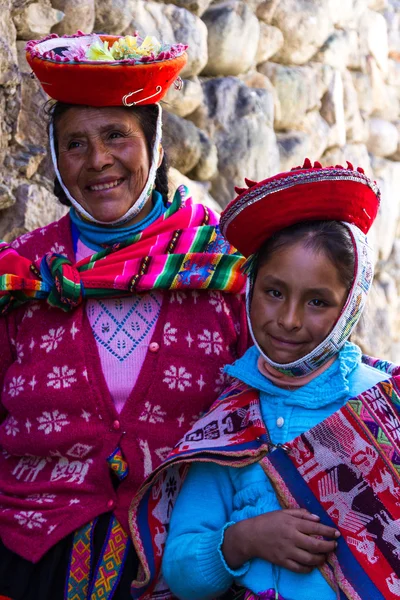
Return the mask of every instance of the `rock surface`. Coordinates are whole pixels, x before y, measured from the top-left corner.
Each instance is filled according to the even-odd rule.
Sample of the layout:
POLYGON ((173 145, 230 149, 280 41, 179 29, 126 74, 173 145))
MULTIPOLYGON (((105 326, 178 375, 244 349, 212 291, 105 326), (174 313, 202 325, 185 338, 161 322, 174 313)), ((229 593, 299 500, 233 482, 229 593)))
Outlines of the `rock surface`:
POLYGON ((210 4, 211 4, 212 0, 156 0, 154 1, 163 3, 168 4, 173 4, 181 8, 183 8, 198 16, 200 16, 206 11, 210 4))
POLYGON ((258 20, 246 3, 236 0, 226 1, 211 6, 202 17, 208 31, 208 62, 202 74, 210 76, 235 75, 245 72, 251 67, 255 60, 259 44, 260 30, 260 25, 258 20))
POLYGON ((171 166, 185 174, 194 169, 201 157, 201 144, 199 130, 189 121, 181 118, 174 114, 165 112, 164 114, 163 137, 163 145, 168 157, 171 166))
POLYGON ((191 117, 198 126, 206 131, 217 147, 218 155, 218 174, 212 181, 212 195, 224 206, 234 197, 234 186, 243 181, 245 177, 256 180, 264 178, 279 170, 279 155, 275 134, 272 127, 273 121, 273 97, 267 90, 248 89, 237 77, 210 79, 203 84, 205 102, 191 117))
POLYGON ((258 46, 255 58, 255 63, 258 65, 265 62, 276 54, 280 50, 284 43, 283 33, 277 28, 262 22, 260 22, 260 34, 258 46))
POLYGON ((129 4, 131 17, 129 26, 125 29, 124 34, 130 34, 137 29, 141 34, 153 35, 169 43, 182 42, 190 47, 187 64, 181 73, 181 77, 186 78, 197 75, 202 71, 208 60, 207 41, 207 29, 205 23, 199 18, 187 10, 178 7, 173 4, 165 4, 147 0, 130 0, 129 4))
POLYGON ((380 157, 387 157, 394 154, 396 152, 399 141, 399 133, 396 125, 383 119, 375 118, 370 119, 369 136, 367 146, 370 153, 380 157))
POLYGON ((277 6, 271 23, 276 26, 282 31, 285 42, 277 57, 280 62, 287 64, 296 64, 301 65, 310 60, 334 31, 334 21, 329 9, 330 0, 319 0, 314 2, 309 0, 281 0, 277 6))
POLYGON ((201 83, 197 77, 183 80, 183 86, 181 90, 172 85, 163 101, 163 105, 165 109, 181 117, 186 117, 195 111, 203 101, 203 92, 201 83))
POLYGON ((180 185, 186 185, 190 190, 195 203, 204 204, 219 213, 221 212, 221 207, 209 193, 209 185, 195 181, 187 177, 175 169, 171 167, 168 173, 170 196, 171 200, 174 193, 180 185))
POLYGON ((130 24, 132 18, 131 1, 129 0, 95 0, 95 21, 94 30, 97 32, 111 33, 116 35, 122 33, 130 24))
POLYGON ((340 72, 336 70, 333 76, 327 91, 322 99, 321 106, 321 115, 330 127, 327 143, 327 147, 342 146, 346 143, 346 126, 344 108, 344 90, 342 77, 340 72))
POLYGON ((93 31, 95 20, 95 0, 52 0, 52 7, 62 12, 64 15, 63 19, 57 24, 53 26, 52 31, 59 35, 70 34, 74 34, 77 30, 81 30, 85 32, 89 32, 93 31))
POLYGON ((50 3, 50 0, 41 0, 41 2, 23 3, 21 7, 15 8, 12 14, 19 38, 26 40, 39 38, 44 35, 49 34, 53 26, 59 23, 64 18, 64 13, 59 10, 54 9, 50 3))
POLYGON ((279 100, 280 108, 280 116, 276 115, 275 126, 278 130, 295 129, 309 111, 320 106, 322 96, 319 83, 320 77, 320 72, 309 66, 292 67, 270 62, 266 62, 259 66, 260 72, 266 75, 274 86, 279 100))

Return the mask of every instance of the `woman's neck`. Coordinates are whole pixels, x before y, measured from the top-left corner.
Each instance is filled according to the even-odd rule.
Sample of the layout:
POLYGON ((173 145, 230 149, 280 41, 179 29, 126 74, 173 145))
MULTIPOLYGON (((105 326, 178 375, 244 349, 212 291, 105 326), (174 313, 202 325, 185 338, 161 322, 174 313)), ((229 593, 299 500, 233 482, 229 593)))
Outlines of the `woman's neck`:
POLYGON ((166 210, 162 195, 154 190, 149 205, 150 210, 140 220, 134 219, 130 225, 126 225, 119 227, 108 227, 83 220, 72 207, 70 211, 70 216, 72 223, 72 229, 75 252, 78 239, 89 248, 97 252, 107 247, 140 233, 160 217, 166 210))

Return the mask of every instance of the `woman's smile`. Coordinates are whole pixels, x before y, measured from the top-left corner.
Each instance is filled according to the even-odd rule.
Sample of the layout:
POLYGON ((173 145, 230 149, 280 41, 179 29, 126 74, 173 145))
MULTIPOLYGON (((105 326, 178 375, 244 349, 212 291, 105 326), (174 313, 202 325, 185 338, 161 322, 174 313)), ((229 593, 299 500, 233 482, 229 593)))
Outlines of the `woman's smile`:
POLYGON ((118 187, 125 181, 124 178, 107 178, 103 180, 96 183, 92 183, 85 187, 90 192, 95 192, 116 189, 114 188, 118 187))

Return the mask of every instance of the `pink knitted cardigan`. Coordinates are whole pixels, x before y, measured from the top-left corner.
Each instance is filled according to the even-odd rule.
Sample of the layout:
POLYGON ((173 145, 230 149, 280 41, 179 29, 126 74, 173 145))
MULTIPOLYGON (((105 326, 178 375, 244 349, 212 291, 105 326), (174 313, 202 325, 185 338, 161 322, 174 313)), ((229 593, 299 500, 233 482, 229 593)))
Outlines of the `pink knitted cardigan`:
MULTIPOLYGON (((247 333, 243 297, 212 291, 195 291, 165 292, 160 314, 137 382, 121 413, 117 413, 103 376, 97 348, 83 304, 74 311, 65 313, 42 302, 27 304, 0 320, 0 385, 2 389, 0 412, 0 536, 7 547, 35 563, 59 540, 102 513, 112 510, 128 532, 128 509, 133 496, 144 479, 168 454, 181 435, 200 414, 207 410, 225 384, 220 368, 243 353, 247 344, 247 333), (107 459, 119 445, 129 466, 129 473, 115 492, 112 484, 107 459)), ((69 216, 46 227, 25 235, 14 243, 20 253, 33 260, 48 251, 59 252, 73 259, 69 216)))

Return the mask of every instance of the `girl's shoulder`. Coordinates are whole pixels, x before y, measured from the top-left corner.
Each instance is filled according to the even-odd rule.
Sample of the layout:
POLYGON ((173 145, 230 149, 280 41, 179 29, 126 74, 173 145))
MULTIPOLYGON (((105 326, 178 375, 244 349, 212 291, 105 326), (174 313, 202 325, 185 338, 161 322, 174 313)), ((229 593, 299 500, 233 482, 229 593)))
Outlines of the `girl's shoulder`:
POLYGON ((389 379, 391 375, 383 371, 368 364, 362 362, 354 369, 349 378, 349 383, 351 395, 355 396, 367 390, 382 381, 389 379))

